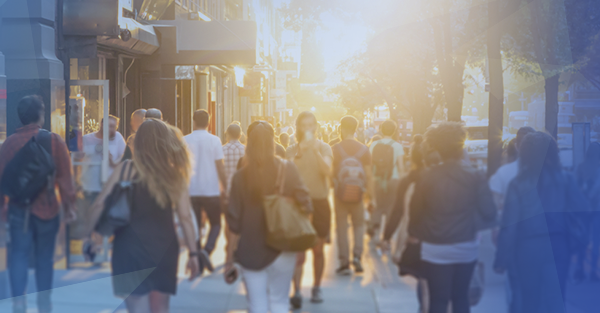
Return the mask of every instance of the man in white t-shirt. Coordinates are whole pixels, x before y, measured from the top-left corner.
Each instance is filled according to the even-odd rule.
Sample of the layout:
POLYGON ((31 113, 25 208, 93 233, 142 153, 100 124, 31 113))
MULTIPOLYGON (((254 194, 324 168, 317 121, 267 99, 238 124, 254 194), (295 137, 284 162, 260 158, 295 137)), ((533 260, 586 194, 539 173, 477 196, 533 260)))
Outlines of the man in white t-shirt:
MULTIPOLYGON (((82 171, 80 180, 84 193, 98 195, 102 190, 101 171, 103 156, 103 122, 101 122, 99 131, 93 133, 87 134, 82 137, 82 142, 84 157, 84 165, 82 171)), ((108 177, 111 175, 113 170, 122 158, 126 148, 126 144, 122 135, 117 131, 119 120, 116 116, 109 115, 109 140, 108 144, 109 154, 109 160, 108 177)))
POLYGON ((226 190, 227 184, 225 170, 223 150, 221 140, 207 131, 210 121, 210 114, 205 110, 196 110, 193 115, 194 127, 194 131, 190 134, 184 137, 192 156, 192 165, 193 171, 190 183, 189 190, 192 204, 199 228, 202 226, 202 212, 204 211, 210 222, 210 227, 209 234, 203 249, 202 248, 202 238, 199 238, 198 246, 201 269, 205 267, 210 271, 214 270, 209 257, 214 248, 221 229, 221 200, 226 190))
POLYGON ((381 130, 383 138, 372 143, 370 147, 371 152, 375 182, 375 188, 377 207, 372 210, 368 225, 368 234, 372 236, 374 242, 378 243, 381 236, 381 224, 383 216, 388 217, 392 207, 395 203, 400 176, 404 171, 403 161, 404 151, 402 145, 392 138, 397 129, 397 124, 391 120, 386 120, 381 125, 381 130), (385 165, 385 160, 379 161, 381 158, 386 159, 383 155, 387 153, 393 153, 392 163, 385 165), (383 166, 390 167, 385 169, 378 168, 383 166), (378 149, 377 145, 382 145, 378 149))
MULTIPOLYGON (((519 168, 517 159, 500 167, 495 174, 490 177, 489 182, 489 187, 492 192, 496 206, 501 213, 503 210, 504 202, 510 182, 518 175, 519 168)), ((507 284, 505 285, 507 297, 507 301, 509 306, 509 313, 516 312, 518 306, 518 299, 514 297, 520 293, 515 291, 518 287, 518 278, 514 270, 507 268, 507 284)), ((521 127, 518 131, 515 140, 515 146, 517 153, 517 158, 521 142, 527 134, 535 132, 534 128, 526 126, 528 127, 521 127)), ((496 239, 498 231, 496 228, 493 232, 494 242, 496 239)))

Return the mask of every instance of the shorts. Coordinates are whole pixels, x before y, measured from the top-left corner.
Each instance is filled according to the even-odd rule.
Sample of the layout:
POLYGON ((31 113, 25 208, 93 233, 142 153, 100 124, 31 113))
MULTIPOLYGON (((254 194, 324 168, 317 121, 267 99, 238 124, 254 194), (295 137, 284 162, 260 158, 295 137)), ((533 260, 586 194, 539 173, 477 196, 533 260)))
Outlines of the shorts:
POLYGON ((319 238, 326 238, 330 235, 331 225, 331 210, 330 205, 327 199, 312 199, 313 208, 312 221, 313 226, 315 229, 319 238))

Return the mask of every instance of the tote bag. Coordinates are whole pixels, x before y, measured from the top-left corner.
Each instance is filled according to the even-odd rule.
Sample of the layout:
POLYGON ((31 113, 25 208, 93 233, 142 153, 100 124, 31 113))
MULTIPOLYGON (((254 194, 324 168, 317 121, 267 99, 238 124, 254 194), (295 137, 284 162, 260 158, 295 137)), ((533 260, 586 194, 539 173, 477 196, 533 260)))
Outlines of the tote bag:
POLYGON ((294 199, 283 196, 285 181, 285 175, 286 161, 282 160, 279 168, 276 182, 277 192, 276 194, 265 196, 263 201, 267 228, 267 245, 279 251, 296 252, 304 251, 314 246, 317 241, 317 234, 308 216, 303 212, 301 207, 294 199))

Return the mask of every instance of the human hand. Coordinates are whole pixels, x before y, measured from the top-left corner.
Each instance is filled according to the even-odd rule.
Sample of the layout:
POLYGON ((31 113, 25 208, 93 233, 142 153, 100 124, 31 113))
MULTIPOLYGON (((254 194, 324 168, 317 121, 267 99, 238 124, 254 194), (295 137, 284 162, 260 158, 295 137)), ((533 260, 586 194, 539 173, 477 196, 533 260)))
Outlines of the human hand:
POLYGON ((185 274, 190 273, 189 281, 190 280, 191 281, 195 279, 199 274, 199 262, 197 257, 189 257, 186 269, 187 269, 185 274))
POLYGON ((238 274, 238 273, 237 269, 233 263, 227 262, 224 267, 224 279, 227 284, 232 284, 237 280, 238 274))

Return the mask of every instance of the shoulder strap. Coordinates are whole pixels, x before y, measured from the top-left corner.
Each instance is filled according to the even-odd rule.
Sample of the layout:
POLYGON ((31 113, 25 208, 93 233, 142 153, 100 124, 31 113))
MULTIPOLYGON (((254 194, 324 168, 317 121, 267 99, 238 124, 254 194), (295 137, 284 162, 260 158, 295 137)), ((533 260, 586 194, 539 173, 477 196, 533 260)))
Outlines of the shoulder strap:
POLYGON ((355 154, 355 158, 359 159, 365 154, 368 149, 366 146, 362 145, 361 150, 357 151, 359 152, 355 154))
POLYGON ((52 155, 52 133, 44 129, 40 129, 36 137, 36 141, 51 155, 52 155))
POLYGON ((129 178, 130 178, 132 168, 131 163, 132 162, 128 160, 126 161, 125 161, 121 169, 119 180, 120 182, 124 181, 126 177, 129 178), (127 170, 127 175, 125 174, 126 172, 127 170))
POLYGON ((280 159, 280 164, 278 170, 278 174, 276 182, 276 186, 278 190, 279 195, 282 195, 284 191, 285 185, 285 171, 287 164, 286 160, 282 159, 280 159))

